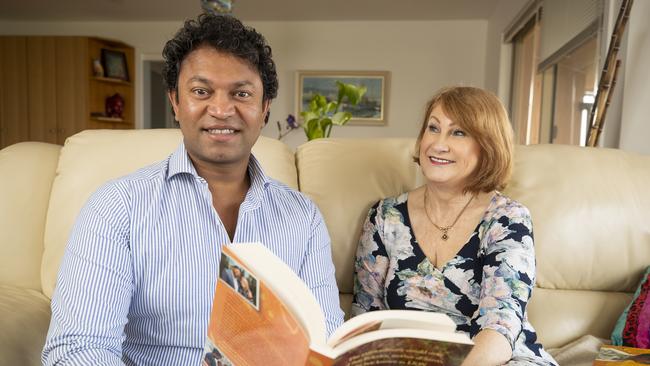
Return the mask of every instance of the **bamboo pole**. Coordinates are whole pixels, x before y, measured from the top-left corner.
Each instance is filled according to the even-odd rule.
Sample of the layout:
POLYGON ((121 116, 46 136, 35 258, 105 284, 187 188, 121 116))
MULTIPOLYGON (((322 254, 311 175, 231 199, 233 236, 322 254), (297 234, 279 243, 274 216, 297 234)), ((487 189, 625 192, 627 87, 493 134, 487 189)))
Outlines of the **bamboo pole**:
POLYGON ((598 124, 598 128, 593 146, 596 146, 599 140, 601 134, 603 130, 605 117, 606 117, 606 113, 611 101, 612 93, 616 84, 617 75, 621 64, 621 59, 617 59, 615 65, 614 70, 607 95, 606 101, 599 118, 600 123, 598 124))

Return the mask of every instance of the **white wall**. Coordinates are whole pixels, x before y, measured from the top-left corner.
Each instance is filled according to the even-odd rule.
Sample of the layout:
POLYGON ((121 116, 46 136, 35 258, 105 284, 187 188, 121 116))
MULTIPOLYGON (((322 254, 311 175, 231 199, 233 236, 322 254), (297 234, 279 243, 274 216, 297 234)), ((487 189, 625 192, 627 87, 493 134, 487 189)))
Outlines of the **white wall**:
POLYGON ((650 120, 649 116, 650 92, 650 74, 648 66, 650 62, 650 24, 647 19, 650 14, 650 1, 634 1, 627 29, 627 39, 624 56, 625 70, 624 80, 619 76, 618 83, 624 81, 624 86, 617 85, 615 92, 621 93, 623 98, 622 105, 620 136, 620 149, 637 152, 644 154, 650 154, 650 120))
MULTIPOLYGON (((635 1, 632 6, 631 15, 626 28, 618 55, 621 63, 614 88, 611 97, 611 103, 607 110, 603 131, 599 143, 603 147, 614 148, 646 154, 650 154, 650 126, 647 115, 647 106, 650 99, 650 76, 646 65, 650 64, 650 26, 647 22, 647 17, 650 13, 650 1, 635 1)), ((601 35, 601 47, 599 77, 606 55, 614 26, 621 4, 621 0, 606 0, 604 9, 605 15, 604 29, 601 35)))
MULTIPOLYGON (((391 72, 387 112, 387 126, 346 126, 333 129, 332 137, 414 137, 417 133, 425 103, 437 88, 452 84, 459 84, 483 87, 486 79, 486 55, 488 22, 483 20, 466 21, 418 21, 314 22, 253 22, 247 23, 263 33, 272 46, 280 80, 279 97, 273 102, 270 122, 262 134, 277 137, 275 120, 284 121, 288 113, 294 113, 295 93, 295 70, 387 70, 391 72)), ((158 58, 164 44, 180 26, 182 22, 14 22, 0 21, 0 35, 69 35, 96 36, 118 39, 136 47, 136 95, 142 90, 141 60, 158 58)), ((295 131, 284 139, 293 148, 306 140, 302 131, 295 131)), ((142 126, 141 107, 136 108, 136 126, 142 126)), ((141 106, 142 100, 140 95, 137 102, 141 106)))
POLYGON ((510 93, 506 92, 499 93, 500 90, 509 87, 509 76, 502 81, 504 73, 508 73, 510 63, 509 54, 509 45, 502 44, 502 36, 504 31, 516 16, 528 2, 528 0, 500 0, 497 5, 488 21, 486 58, 485 69, 485 88, 497 93, 502 98, 510 93), (507 67, 502 69, 502 65, 507 67))

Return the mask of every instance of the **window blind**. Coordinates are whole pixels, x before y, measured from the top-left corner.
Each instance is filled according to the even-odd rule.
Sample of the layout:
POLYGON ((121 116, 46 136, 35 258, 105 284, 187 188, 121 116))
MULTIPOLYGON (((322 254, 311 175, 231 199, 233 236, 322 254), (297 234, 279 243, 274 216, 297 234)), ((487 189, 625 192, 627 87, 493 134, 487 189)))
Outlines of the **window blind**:
POLYGON ((568 44, 579 44, 586 39, 594 34, 599 27, 594 26, 601 17, 603 10, 603 0, 543 0, 542 7, 543 8, 540 47, 540 60, 542 60, 542 64, 548 64, 550 58, 556 58, 558 51, 565 49, 568 44))

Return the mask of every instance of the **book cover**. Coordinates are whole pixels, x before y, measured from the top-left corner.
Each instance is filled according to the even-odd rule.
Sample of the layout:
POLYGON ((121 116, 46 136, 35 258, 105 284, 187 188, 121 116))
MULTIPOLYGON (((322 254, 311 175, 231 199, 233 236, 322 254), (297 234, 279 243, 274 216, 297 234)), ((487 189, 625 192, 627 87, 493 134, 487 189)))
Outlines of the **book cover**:
POLYGON ((650 365, 650 349, 645 349, 621 346, 607 345, 603 345, 600 349, 597 357, 593 364, 595 366, 603 366, 626 365, 632 366, 635 365, 650 365))
POLYGON ((202 361, 204 365, 238 365, 298 366, 309 365, 317 366, 370 365, 459 365, 473 346, 467 335, 455 331, 455 324, 448 316, 436 313, 406 310, 393 310, 369 312, 353 318, 341 325, 328 339, 326 335, 325 319, 318 303, 308 288, 290 268, 263 245, 259 243, 248 243, 224 246, 221 259, 206 342, 202 361))

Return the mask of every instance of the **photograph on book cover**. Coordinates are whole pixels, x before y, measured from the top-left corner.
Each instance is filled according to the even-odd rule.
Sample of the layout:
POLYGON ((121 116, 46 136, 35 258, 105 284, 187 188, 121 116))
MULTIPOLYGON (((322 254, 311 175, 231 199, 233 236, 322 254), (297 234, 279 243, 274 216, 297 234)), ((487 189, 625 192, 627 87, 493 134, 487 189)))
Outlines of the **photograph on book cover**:
POLYGON ((367 87, 367 91, 357 105, 342 104, 342 111, 352 113, 352 119, 346 124, 351 125, 386 125, 386 113, 389 72, 385 71, 301 71, 296 73, 296 115, 300 116, 300 112, 307 110, 312 97, 317 93, 324 96, 330 101, 336 101, 338 92, 337 81, 348 84, 367 87))
POLYGON ((201 366, 233 366, 233 363, 211 342, 209 338, 208 338, 205 345, 201 366))
POLYGON ((253 307, 259 311, 259 288, 257 278, 233 258, 224 253, 221 260, 219 270, 219 277, 231 288, 250 303, 253 307))

